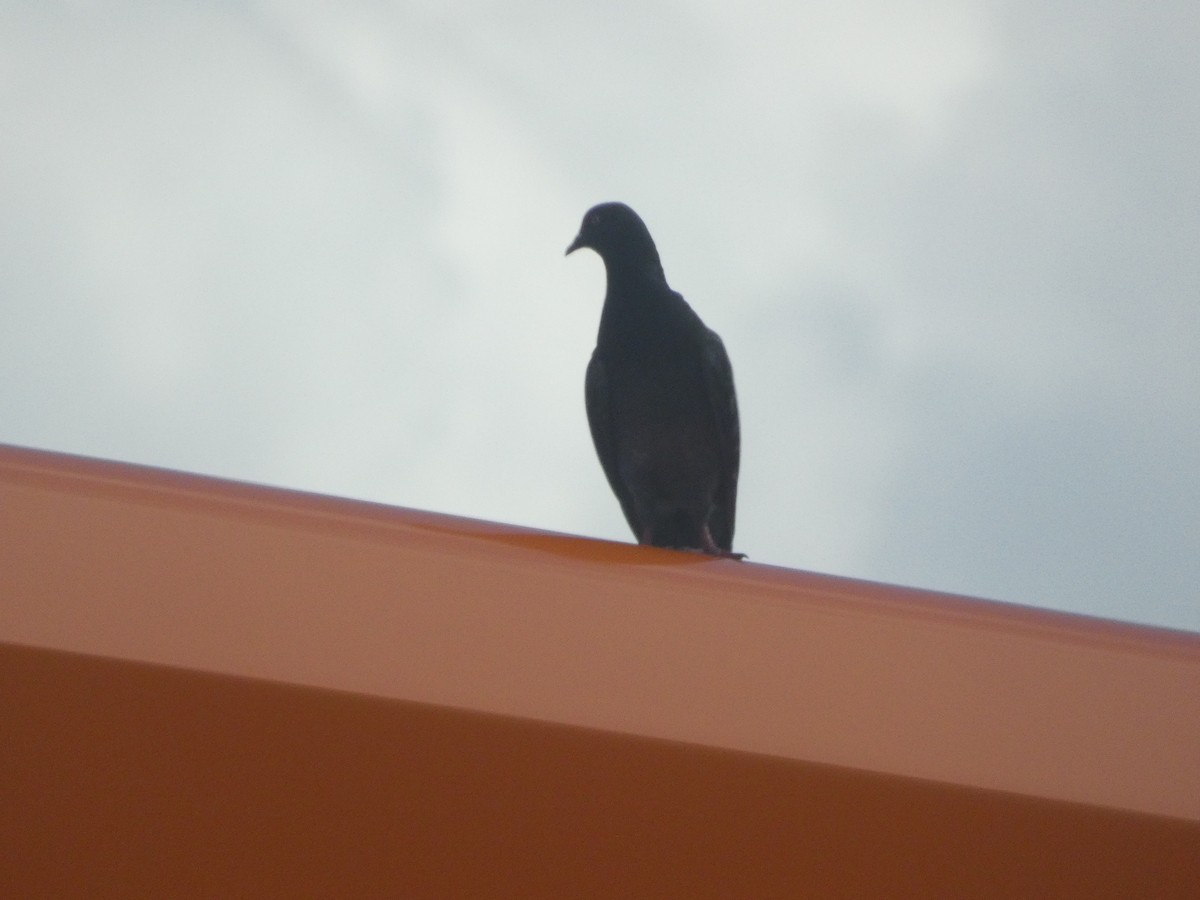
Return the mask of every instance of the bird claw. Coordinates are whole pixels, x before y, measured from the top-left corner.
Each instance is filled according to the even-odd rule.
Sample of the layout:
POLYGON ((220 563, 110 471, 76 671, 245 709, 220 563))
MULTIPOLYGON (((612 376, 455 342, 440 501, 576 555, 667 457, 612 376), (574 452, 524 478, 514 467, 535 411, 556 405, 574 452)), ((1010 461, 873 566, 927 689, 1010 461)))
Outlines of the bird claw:
POLYGON ((649 538, 639 541, 639 544, 647 546, 658 546, 683 552, 692 553, 720 559, 728 559, 741 562, 747 558, 747 554, 738 552, 725 551, 718 548, 708 535, 704 536, 709 538, 706 542, 707 546, 698 547, 682 546, 668 547, 664 545, 655 544, 649 538))
POLYGON ((744 553, 718 550, 713 551, 705 550, 698 551, 715 558, 728 559, 736 561, 743 561, 748 556, 744 553))

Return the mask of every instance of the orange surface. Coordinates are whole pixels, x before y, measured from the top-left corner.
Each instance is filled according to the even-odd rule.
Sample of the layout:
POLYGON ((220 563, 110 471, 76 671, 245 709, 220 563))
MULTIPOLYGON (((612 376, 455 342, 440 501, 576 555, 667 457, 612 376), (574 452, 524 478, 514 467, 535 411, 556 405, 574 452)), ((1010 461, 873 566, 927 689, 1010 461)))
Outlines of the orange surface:
POLYGON ((1200 637, 672 552, 602 542, 16 448, 0 448, 0 894, 20 896, 1200 896, 1200 637))

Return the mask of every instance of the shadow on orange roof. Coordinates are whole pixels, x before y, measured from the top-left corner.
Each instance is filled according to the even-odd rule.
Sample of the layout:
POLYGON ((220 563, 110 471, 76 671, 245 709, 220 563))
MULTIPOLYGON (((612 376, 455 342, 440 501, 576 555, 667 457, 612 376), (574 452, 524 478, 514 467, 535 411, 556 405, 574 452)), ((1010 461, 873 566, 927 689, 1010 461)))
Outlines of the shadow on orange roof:
POLYGON ((724 896, 1200 896, 1200 636, 972 600, 22 449, 0 446, 0 882, 11 896, 724 896))

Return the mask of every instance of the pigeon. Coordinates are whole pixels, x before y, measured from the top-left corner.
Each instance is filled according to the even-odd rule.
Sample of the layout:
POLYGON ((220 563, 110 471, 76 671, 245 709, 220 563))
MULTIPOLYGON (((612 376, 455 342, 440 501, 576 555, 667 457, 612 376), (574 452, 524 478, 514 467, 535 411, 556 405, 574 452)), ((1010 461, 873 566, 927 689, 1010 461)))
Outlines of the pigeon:
POLYGON ((654 241, 642 219, 625 203, 601 203, 588 211, 567 254, 586 247, 595 251, 606 265, 607 286, 596 345, 586 372, 585 397, 590 431, 602 468, 638 543, 693 551, 736 560, 745 556, 732 551, 740 451, 739 421, 731 363, 720 338, 702 322, 683 297, 668 286, 654 241))

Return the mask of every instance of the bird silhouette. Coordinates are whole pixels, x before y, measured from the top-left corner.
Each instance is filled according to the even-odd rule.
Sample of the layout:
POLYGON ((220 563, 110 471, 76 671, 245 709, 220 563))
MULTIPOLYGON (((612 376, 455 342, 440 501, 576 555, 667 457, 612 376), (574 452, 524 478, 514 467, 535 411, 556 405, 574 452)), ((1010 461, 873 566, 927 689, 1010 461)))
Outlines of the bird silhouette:
POLYGON ((589 210, 567 254, 584 247, 593 249, 605 263, 607 286, 596 345, 587 369, 585 384, 586 409, 592 438, 605 475, 639 544, 695 550, 715 556, 740 559, 743 555, 732 552, 740 452, 740 430, 732 368, 722 341, 667 283, 655 243, 642 219, 624 203, 602 203, 589 210))

